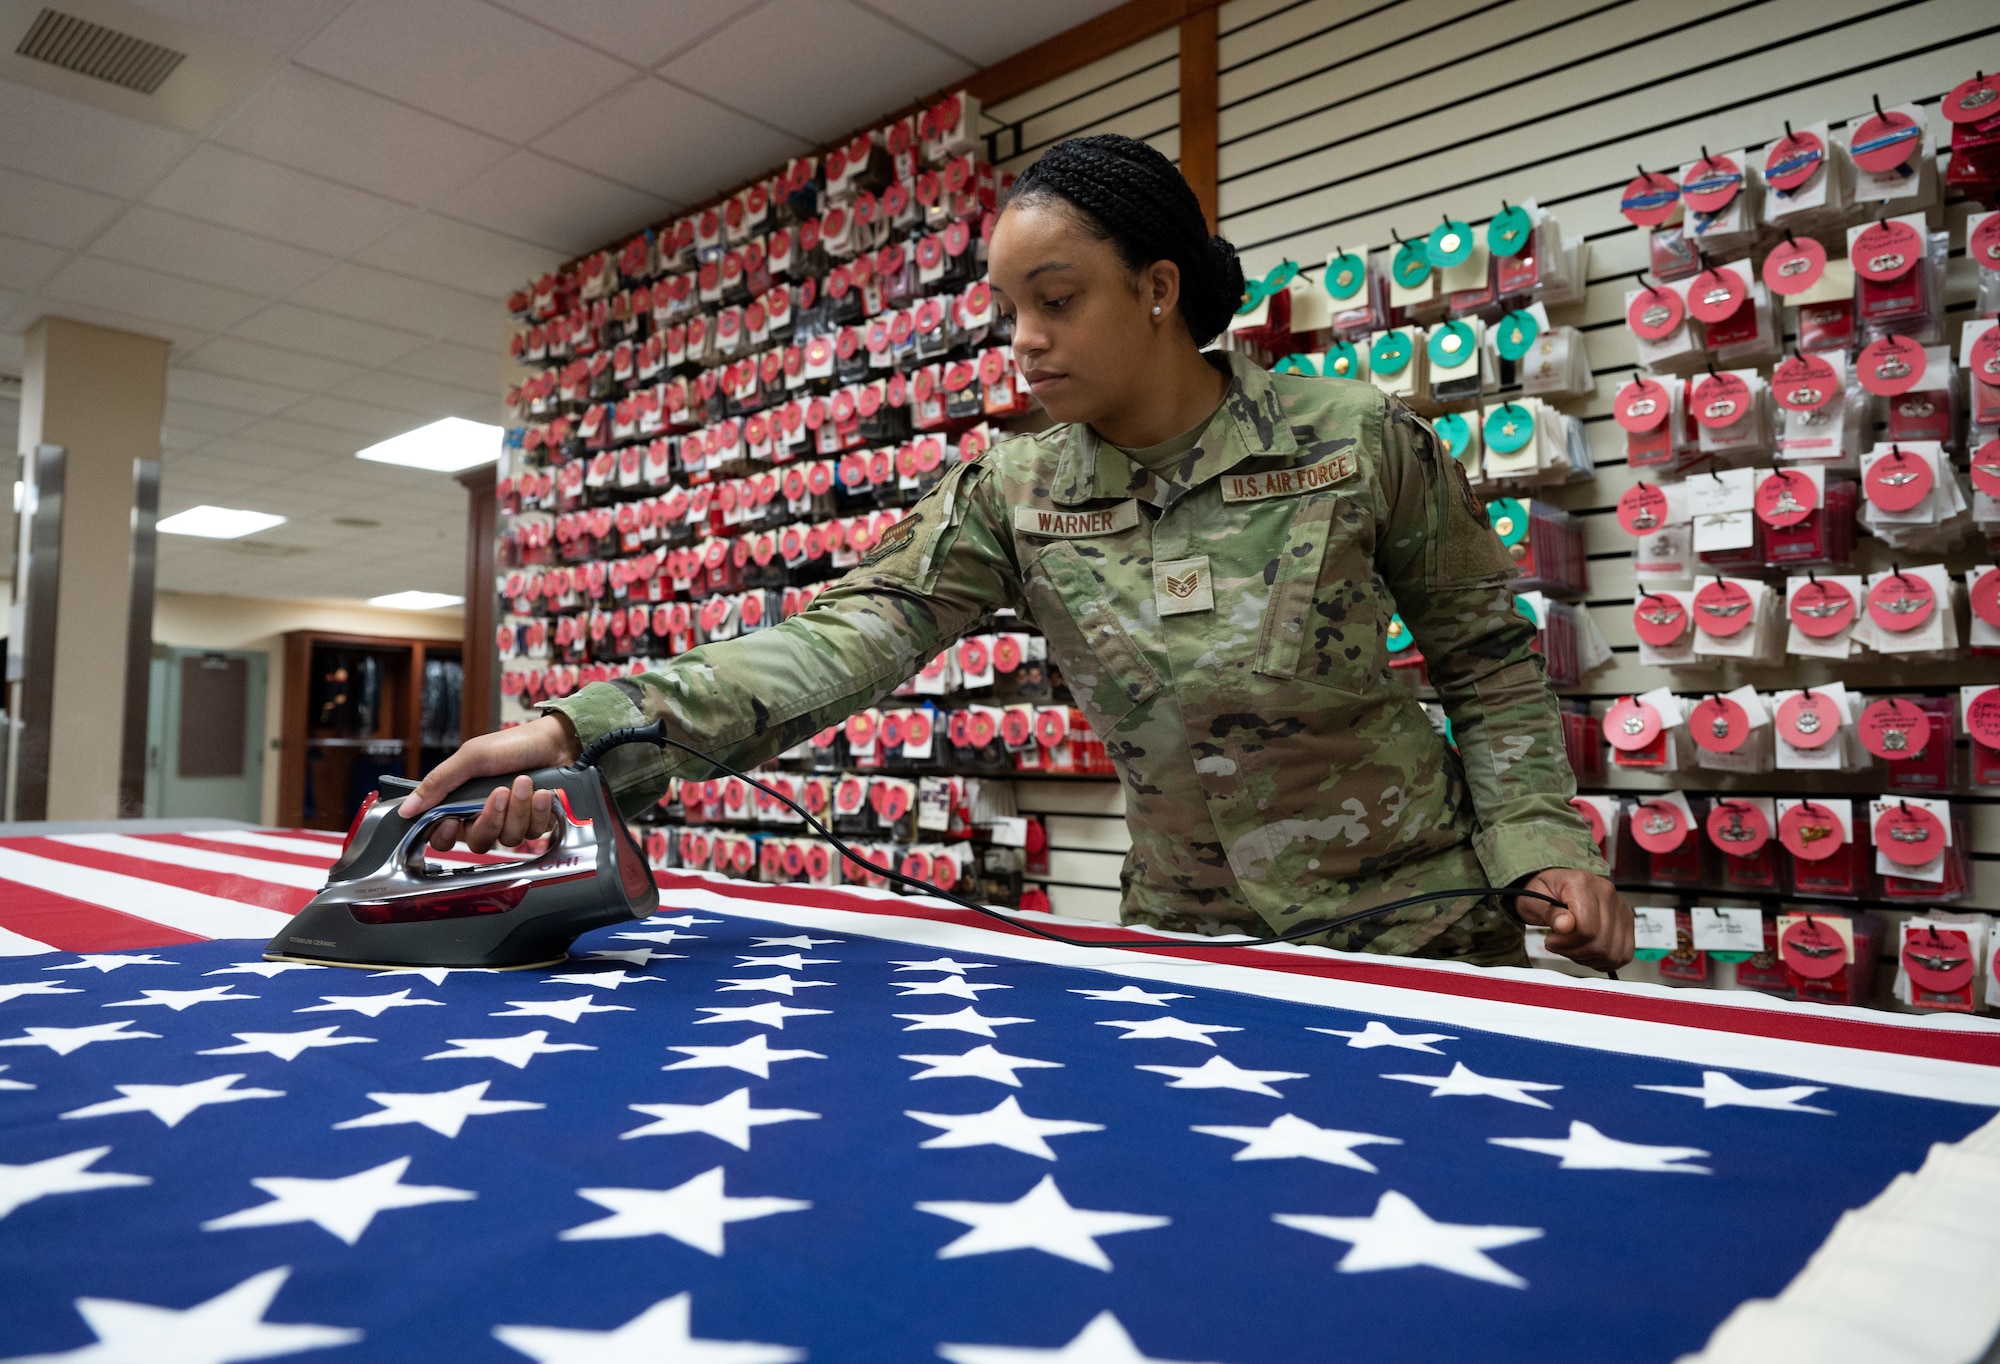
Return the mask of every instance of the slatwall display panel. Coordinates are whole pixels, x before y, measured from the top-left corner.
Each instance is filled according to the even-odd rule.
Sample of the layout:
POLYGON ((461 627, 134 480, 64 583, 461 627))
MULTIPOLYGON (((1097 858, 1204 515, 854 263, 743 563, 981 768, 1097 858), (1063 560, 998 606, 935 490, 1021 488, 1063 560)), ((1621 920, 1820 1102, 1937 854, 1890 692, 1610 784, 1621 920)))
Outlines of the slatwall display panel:
MULTIPOLYGON (((1753 683, 1765 690, 1840 680, 1863 692, 1945 693, 2000 676, 2000 663, 1967 655, 1949 663, 1900 664, 1872 654, 1843 665, 1793 659, 1775 668, 1726 664, 1674 671, 1640 665, 1630 617, 1634 583, 1630 542, 1612 515, 1618 496, 1633 484, 1610 399, 1636 369, 1633 341, 1624 324, 1624 291, 1649 263, 1646 238, 1618 213, 1619 193, 1638 167, 1671 173, 1703 152, 1767 147, 1784 125, 1858 119, 1878 94, 1884 104, 1924 103, 1939 147, 1950 140, 1936 104, 1959 81, 2000 66, 2000 10, 1978 0, 1787 0, 1578 3, 1573 0, 1427 0, 1422 5, 1374 0, 1235 0, 1221 9, 1219 195, 1222 233, 1237 244, 1253 277, 1290 258, 1314 271, 1333 250, 1426 234, 1446 213, 1481 228, 1502 203, 1531 199, 1556 212, 1565 233, 1590 239, 1589 292, 1582 303, 1550 311, 1552 323, 1582 330, 1597 383, 1592 397, 1556 404, 1584 421, 1597 472, 1594 481, 1534 491, 1582 518, 1591 562, 1588 606, 1615 656, 1567 694, 1589 698, 1599 715, 1614 698, 1665 686, 1687 696, 1753 683)), ((1660 777, 1613 770, 1598 790, 1732 790, 1748 794, 1879 795, 1886 787, 1880 764, 1858 775, 1777 773, 1737 776, 1691 769, 1660 777)), ((2000 794, 1965 788, 1963 752, 1952 799, 1967 816, 1975 861, 1972 894, 1949 908, 2000 910, 2000 794)), ((1965 217, 1977 208, 1945 196, 1954 250, 1947 281, 1948 316, 1971 316, 1974 269, 1964 256, 1965 217)), ((1864 535, 1851 572, 1888 569, 1894 555, 1864 535)), ((1955 576, 1981 560, 1985 547, 1971 540, 1944 561, 1955 576)))
POLYGON ((1145 140, 1173 160, 1179 157, 1178 29, 1169 29, 1078 70, 1002 102, 983 108, 990 158, 1004 172, 1020 173, 1056 141, 1089 134, 1117 133, 1145 140))

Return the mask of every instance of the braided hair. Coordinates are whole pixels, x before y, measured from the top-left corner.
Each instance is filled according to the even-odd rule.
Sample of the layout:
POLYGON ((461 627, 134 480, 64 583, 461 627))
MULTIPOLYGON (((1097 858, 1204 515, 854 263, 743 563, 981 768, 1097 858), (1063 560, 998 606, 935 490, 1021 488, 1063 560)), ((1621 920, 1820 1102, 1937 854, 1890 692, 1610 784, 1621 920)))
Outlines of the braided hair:
POLYGON ((1245 277, 1232 244, 1210 234, 1198 199, 1173 163, 1147 143, 1123 135, 1103 134, 1070 139, 1054 145, 1015 181, 1002 205, 1061 203, 1090 235, 1113 244, 1127 268, 1137 273, 1160 259, 1172 261, 1180 271, 1181 285, 1178 309, 1198 346, 1204 346, 1222 332, 1242 300, 1245 277))

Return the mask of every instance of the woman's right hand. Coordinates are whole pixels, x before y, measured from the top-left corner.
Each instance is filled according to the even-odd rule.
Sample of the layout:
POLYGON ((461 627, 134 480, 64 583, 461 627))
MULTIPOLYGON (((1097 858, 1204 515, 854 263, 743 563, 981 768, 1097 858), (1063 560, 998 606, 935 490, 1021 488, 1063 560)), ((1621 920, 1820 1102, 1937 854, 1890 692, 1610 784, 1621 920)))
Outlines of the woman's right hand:
MULTIPOLYGON (((399 815, 411 820, 442 802, 453 790, 475 779, 565 765, 575 760, 582 748, 568 717, 553 711, 534 721, 470 739, 428 774, 400 806, 399 815)), ((474 852, 485 853, 498 844, 509 848, 551 832, 555 823, 552 793, 536 789, 524 774, 507 787, 497 788, 489 795, 481 812, 469 821, 452 818, 440 820, 429 835, 429 847, 446 852, 461 840, 474 852)))

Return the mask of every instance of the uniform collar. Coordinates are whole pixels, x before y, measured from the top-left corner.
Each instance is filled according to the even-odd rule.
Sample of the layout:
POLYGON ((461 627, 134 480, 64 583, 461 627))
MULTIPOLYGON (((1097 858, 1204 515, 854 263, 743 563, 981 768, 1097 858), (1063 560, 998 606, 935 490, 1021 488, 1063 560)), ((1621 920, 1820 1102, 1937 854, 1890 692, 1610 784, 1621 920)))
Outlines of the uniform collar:
POLYGON ((1132 462, 1118 449, 1102 441, 1086 423, 1069 425, 1051 486, 1051 496, 1058 504, 1073 505, 1095 500, 1135 498, 1163 508, 1249 457, 1294 455, 1298 449, 1270 375, 1255 363, 1234 352, 1224 354, 1231 377, 1229 388, 1199 442, 1175 469, 1162 476, 1132 462))

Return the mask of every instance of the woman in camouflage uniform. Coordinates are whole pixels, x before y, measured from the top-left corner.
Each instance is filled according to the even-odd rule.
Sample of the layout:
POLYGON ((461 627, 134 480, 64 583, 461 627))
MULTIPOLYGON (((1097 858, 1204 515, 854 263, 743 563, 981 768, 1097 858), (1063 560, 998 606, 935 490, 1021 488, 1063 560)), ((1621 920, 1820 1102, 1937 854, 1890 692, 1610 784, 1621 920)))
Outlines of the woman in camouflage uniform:
MULTIPOLYGON (((881 698, 1000 607, 1031 620, 1120 772, 1132 841, 1121 882, 1126 921, 1195 932, 1276 930, 1427 890, 1521 885, 1560 897, 1562 906, 1521 898, 1520 913, 1550 927, 1549 946, 1591 967, 1614 968, 1631 958, 1632 918, 1578 815, 1554 697, 1508 585, 1513 567, 1457 466, 1424 422, 1365 382, 1270 374, 1236 356, 1200 350, 1224 329, 1244 289, 1233 248, 1210 235, 1194 195, 1168 160, 1141 142, 1105 135, 1056 145, 1013 187, 989 245, 989 279, 1013 323, 1016 361, 1055 427, 1001 442, 975 463, 955 466, 852 572, 783 625, 691 650, 656 673, 588 686, 535 722, 467 742, 404 805, 413 815, 470 778, 562 763, 604 732, 664 718, 672 735, 741 768, 766 760, 881 698), (1455 753, 1388 667, 1387 630, 1397 612, 1413 632, 1452 727, 1455 753)), ((1495 963, 1523 962, 1522 933, 1488 896, 1405 909, 1340 930, 1329 946, 1495 963)), ((509 846, 550 827, 549 797, 521 778, 464 827, 440 825, 437 845, 509 846)), ((691 760, 630 744, 603 764, 623 807, 643 810, 691 760)))

